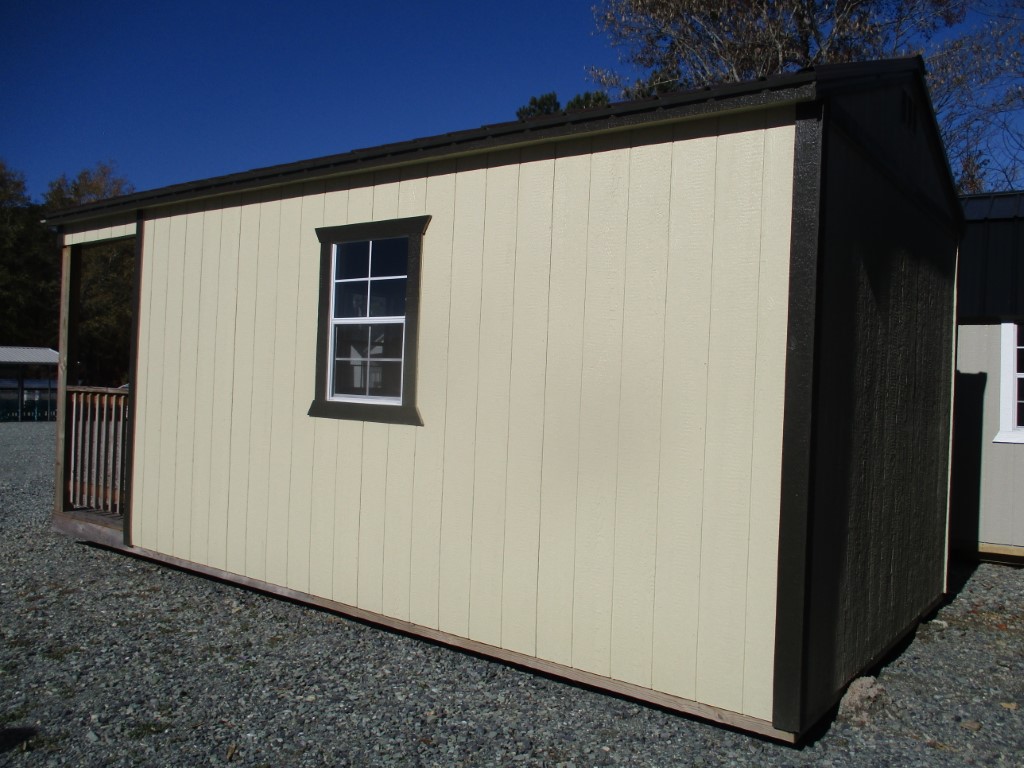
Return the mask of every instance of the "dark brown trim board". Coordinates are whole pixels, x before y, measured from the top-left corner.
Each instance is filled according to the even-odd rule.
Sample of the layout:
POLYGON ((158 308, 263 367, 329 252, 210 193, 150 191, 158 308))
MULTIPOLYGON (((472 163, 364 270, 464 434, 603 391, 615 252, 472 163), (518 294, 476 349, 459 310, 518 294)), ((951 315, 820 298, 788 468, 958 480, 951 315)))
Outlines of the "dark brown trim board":
POLYGON ((574 683, 599 689, 725 726, 737 728, 789 744, 795 744, 798 735, 775 728, 767 721, 715 707, 540 659, 427 627, 392 618, 356 607, 292 589, 141 548, 124 546, 117 536, 106 535, 101 526, 62 515, 55 518, 54 527, 59 531, 112 549, 194 573, 335 612, 348 617, 480 655, 574 683))
POLYGON ((123 469, 124 475, 122 479, 123 513, 123 544, 131 547, 132 484, 135 450, 135 427, 137 416, 138 351, 139 347, 141 322, 141 275, 143 262, 145 223, 141 209, 137 214, 135 253, 132 293, 132 316, 134 325, 130 345, 129 370, 128 412, 129 416, 126 444, 127 457, 123 469))
POLYGON ((810 506, 814 399, 814 383, 817 299, 817 285, 824 107, 820 102, 797 107, 794 165, 794 183, 791 244, 787 355, 783 436, 773 707, 773 727, 798 734, 805 728, 802 710, 806 599, 808 518, 810 506))
POLYGON ((431 217, 421 216, 317 228, 316 233, 321 243, 319 299, 316 349, 314 398, 307 414, 312 417, 341 419, 421 426, 423 422, 416 406, 416 393, 418 350, 418 330, 422 241, 431 217), (331 332, 328 326, 333 286, 334 246, 338 243, 401 237, 408 238, 407 267, 407 289, 405 315, 405 339, 403 349, 402 403, 393 405, 368 402, 349 402, 330 399, 328 391, 328 362, 331 332))
POLYGON ((75 267, 79 257, 77 246, 64 245, 62 240, 61 247, 61 288, 59 332, 58 393, 56 431, 56 453, 55 470, 54 513, 62 513, 68 506, 66 474, 70 461, 70 447, 67 443, 66 436, 67 417, 66 413, 68 368, 70 357, 69 345, 70 341, 70 330, 77 322, 77 306, 71 299, 79 294, 79 270, 75 267))

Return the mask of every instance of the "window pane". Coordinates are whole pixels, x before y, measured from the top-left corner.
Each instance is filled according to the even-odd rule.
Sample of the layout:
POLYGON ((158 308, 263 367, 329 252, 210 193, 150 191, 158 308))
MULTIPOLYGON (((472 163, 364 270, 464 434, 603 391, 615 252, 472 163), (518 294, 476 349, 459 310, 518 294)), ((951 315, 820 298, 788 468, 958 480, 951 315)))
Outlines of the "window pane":
POLYGON ((370 350, 371 357, 402 359, 404 323, 398 323, 371 325, 371 334, 372 344, 370 350))
POLYGON ((1016 373, 1024 373, 1024 349, 1018 349, 1017 352, 1016 373))
POLYGON ((369 366, 369 395, 381 397, 393 397, 397 398, 401 396, 401 372, 402 366, 401 362, 371 362, 369 366))
POLYGON ((368 357, 370 332, 371 326, 363 324, 340 324, 335 327, 334 359, 364 359, 368 357))
POLYGON ((335 280, 358 278, 364 278, 368 276, 369 255, 369 241, 359 241, 361 242, 341 243, 336 246, 337 250, 336 269, 335 280))
POLYGON ((367 287, 369 281, 354 281, 356 282, 335 283, 334 318, 366 317, 367 287))
POLYGON ((1017 337, 1017 346, 1020 347, 1024 346, 1024 323, 1020 323, 1016 325, 1017 337))
POLYGON ((371 276, 375 277, 388 276, 403 276, 407 274, 408 238, 403 237, 373 241, 372 260, 372 269, 371 276))
POLYGON ((369 315, 374 317, 405 316, 407 282, 404 278, 381 280, 372 280, 370 290, 370 308, 369 315))
POLYGON ((332 396, 366 395, 366 379, 367 363, 363 361, 343 361, 335 361, 334 367, 333 386, 332 396))

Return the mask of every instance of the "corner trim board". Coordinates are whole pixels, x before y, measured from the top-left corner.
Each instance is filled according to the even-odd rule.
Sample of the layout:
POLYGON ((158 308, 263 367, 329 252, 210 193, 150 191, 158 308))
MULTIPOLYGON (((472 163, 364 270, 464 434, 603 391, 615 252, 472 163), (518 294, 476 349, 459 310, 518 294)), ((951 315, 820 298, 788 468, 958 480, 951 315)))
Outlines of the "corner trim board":
POLYGON ((782 459, 772 726, 782 731, 800 733, 808 726, 803 710, 808 529, 811 502, 811 475, 815 393, 815 358, 819 237, 819 214, 821 207, 824 107, 820 102, 797 105, 790 263, 790 272, 782 459))

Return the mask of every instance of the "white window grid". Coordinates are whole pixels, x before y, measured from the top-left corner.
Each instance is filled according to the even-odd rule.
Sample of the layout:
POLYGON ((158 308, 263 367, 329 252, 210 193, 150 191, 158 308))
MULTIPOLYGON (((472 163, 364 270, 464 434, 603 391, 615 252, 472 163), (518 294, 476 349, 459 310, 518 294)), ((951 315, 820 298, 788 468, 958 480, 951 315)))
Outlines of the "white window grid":
POLYGON ((331 339, 328 352, 329 358, 327 369, 328 385, 328 399, 337 402, 367 402, 397 405, 402 404, 402 389, 404 382, 404 360, 406 315, 371 316, 370 298, 373 284, 388 281, 407 279, 407 274, 372 277, 372 265, 374 240, 369 242, 369 263, 367 269, 367 277, 337 279, 340 242, 332 246, 332 287, 330 299, 331 339), (339 359, 360 359, 354 355, 349 358, 337 358, 336 353, 336 336, 339 327, 344 325, 401 325, 403 355, 399 357, 373 356, 373 347, 368 345, 368 357, 363 365, 351 366, 353 375, 360 377, 360 383, 356 385, 365 388, 366 394, 361 395, 349 394, 335 394, 335 368, 339 359), (363 316, 335 318, 335 303, 338 284, 366 282, 367 290, 363 316), (370 387, 379 384, 382 373, 380 366, 376 364, 386 362, 400 362, 399 391, 398 396, 369 395, 370 387))

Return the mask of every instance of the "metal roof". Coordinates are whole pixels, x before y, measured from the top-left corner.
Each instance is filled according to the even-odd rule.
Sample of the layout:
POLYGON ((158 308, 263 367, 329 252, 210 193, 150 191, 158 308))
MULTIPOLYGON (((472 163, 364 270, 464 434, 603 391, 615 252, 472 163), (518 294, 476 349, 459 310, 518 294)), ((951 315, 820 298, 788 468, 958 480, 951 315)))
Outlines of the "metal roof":
POLYGON ((963 196, 962 203, 966 221, 974 221, 1002 219, 1024 218, 1024 192, 1016 191, 1012 192, 992 193, 963 196))
POLYGON ((1004 192, 963 196, 961 200, 966 221, 965 232, 960 244, 958 283, 958 314, 960 322, 1018 322, 1024 318, 1024 192, 1004 192))
POLYGON ((59 354, 55 350, 47 348, 33 347, 0 346, 0 365, 11 364, 26 365, 30 364, 49 365, 57 365, 59 361, 59 354))
POLYGON ((892 77, 924 76, 924 65, 920 56, 882 61, 822 65, 815 68, 761 79, 667 94, 644 100, 618 103, 599 108, 484 126, 476 129, 351 151, 346 153, 243 172, 136 193, 54 212, 45 223, 58 225, 181 202, 376 169, 401 166, 424 161, 580 136, 596 132, 619 130, 661 121, 812 100, 830 90, 850 88, 892 77))

